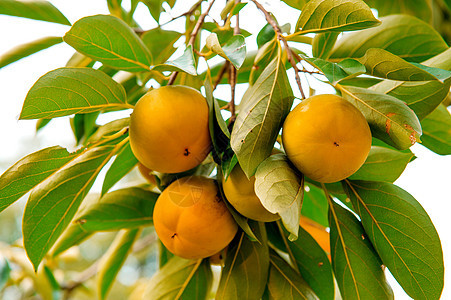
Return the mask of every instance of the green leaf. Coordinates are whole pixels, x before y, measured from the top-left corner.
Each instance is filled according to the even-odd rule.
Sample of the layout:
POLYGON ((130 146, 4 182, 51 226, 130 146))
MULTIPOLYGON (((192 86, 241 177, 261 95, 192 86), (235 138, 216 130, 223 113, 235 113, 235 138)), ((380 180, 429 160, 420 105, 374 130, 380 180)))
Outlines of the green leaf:
POLYGON ((235 5, 231 12, 231 16, 233 16, 239 13, 247 4, 248 3, 239 3, 235 5))
POLYGON ((315 35, 313 39, 312 46, 312 53, 314 57, 325 59, 328 59, 336 41, 339 34, 339 32, 323 32, 315 35))
POLYGON ((290 240, 295 240, 298 236, 301 207, 304 193, 304 185, 303 176, 299 174, 296 170, 292 168, 286 156, 282 154, 278 154, 270 156, 260 164, 255 174, 255 192, 264 207, 270 212, 279 214, 285 227, 290 233, 290 240))
POLYGON ((442 82, 451 77, 451 72, 436 68, 429 67, 414 63, 410 63, 395 55, 385 50, 376 48, 372 48, 367 50, 364 56, 358 60, 365 65, 368 75, 394 80, 413 81, 423 81, 436 80, 442 82))
POLYGON ((118 273, 132 249, 133 245, 140 233, 140 229, 132 229, 130 230, 124 230, 118 233, 115 239, 107 251, 102 257, 99 264, 99 268, 97 272, 97 284, 98 298, 102 300, 106 298, 113 283, 118 273))
POLYGON ((50 257, 55 257, 72 247, 80 244, 87 239, 92 236, 94 232, 90 231, 87 231, 82 228, 80 224, 76 223, 71 223, 63 232, 49 252, 50 257))
POLYGON ((195 76, 197 75, 196 66, 196 62, 195 62, 193 50, 190 44, 185 50, 183 54, 178 58, 172 61, 168 61, 163 64, 156 65, 152 70, 161 71, 159 72, 166 71, 180 71, 195 76))
MULTIPOLYGON (((51 37, 46 37, 14 47, 14 48, 0 55, 0 69, 8 65, 28 56, 35 53, 48 48, 52 46, 60 43, 63 41, 61 37, 57 37, 49 36, 51 37)), ((0 2, 0 7, 2 5, 0 2)))
POLYGON ((9 279, 10 277, 11 268, 8 262, 5 257, 1 256, 0 257, 0 291, 1 291, 9 279))
POLYGON ((407 149, 417 141, 422 132, 418 118, 410 108, 403 102, 391 96, 366 89, 348 86, 339 86, 343 97, 354 105, 362 112, 369 124, 373 136, 401 150, 407 149))
POLYGON ((394 299, 393 292, 386 281, 381 261, 369 240, 361 224, 351 212, 343 208, 334 202, 331 203, 329 215, 332 264, 339 288, 343 299, 394 299))
POLYGON ((87 142, 91 144, 101 141, 105 142, 105 140, 110 139, 115 136, 121 135, 123 136, 127 134, 127 128, 129 125, 130 118, 128 116, 127 118, 117 119, 99 127, 89 138, 87 142))
POLYGON ((372 146, 369 154, 365 162, 358 171, 349 177, 349 179, 376 181, 381 181, 394 182, 402 173, 408 164, 414 157, 413 153, 410 152, 406 153, 378 146, 372 146))
MULTIPOLYGON (((301 276, 284 260, 274 251, 270 251, 270 264, 268 280, 268 284, 263 299, 279 300, 284 299, 288 300, 307 299, 319 299, 301 276)), ((320 298, 323 299, 331 299, 329 298, 320 298)))
POLYGON ((64 36, 64 41, 79 52, 110 67, 131 72, 148 71, 152 62, 151 54, 143 42, 125 22, 113 16, 107 15, 97 15, 83 18, 78 20, 64 36))
POLYGON ((296 25, 296 29, 301 29, 303 33, 330 31, 339 31, 337 32, 358 30, 379 25, 380 21, 375 18, 371 10, 363 1, 357 0, 310 0, 303 8, 296 25))
POLYGON ((335 84, 342 80, 352 78, 362 74, 366 72, 365 66, 358 61, 354 59, 345 59, 338 63, 333 63, 323 59, 319 58, 310 58, 302 55, 303 58, 316 68, 321 71, 332 84, 335 84))
POLYGON ((269 262, 269 256, 266 231, 262 222, 251 222, 251 226, 257 237, 263 243, 254 242, 250 241, 246 236, 244 232, 239 233, 228 247, 225 265, 222 270, 216 297, 216 299, 232 300, 237 299, 260 299, 264 292, 268 276, 269 262))
POLYGON ((264 70, 267 65, 279 54, 281 50, 280 45, 276 39, 272 39, 266 43, 258 49, 256 56, 255 54, 255 59, 251 68, 249 78, 249 85, 253 85, 264 70))
POLYGON ((288 243, 288 245, 296 261, 295 262, 299 270, 302 277, 313 290, 318 297, 324 300, 328 299, 333 300, 335 292, 334 280, 332 268, 327 255, 311 235, 301 227, 299 229, 299 238, 295 241, 288 243))
POLYGON ((259 32, 256 39, 258 47, 259 48, 260 48, 265 44, 271 40, 275 37, 275 33, 273 28, 270 24, 266 24, 259 32))
POLYGON ((184 299, 207 299, 212 283, 212 272, 208 260, 188 260, 175 256, 174 256, 152 277, 147 286, 143 299, 161 300, 184 299))
POLYGON ((375 91, 387 94, 397 98, 405 102, 413 110, 420 120, 424 119, 428 115, 446 98, 450 88, 451 80, 448 80, 443 83, 436 81, 414 81, 416 82, 400 81, 385 80, 375 85, 371 89, 375 91))
POLYGON ((211 80, 210 74, 208 71, 204 83, 206 98, 209 108, 209 129, 213 147, 213 157, 216 162, 220 163, 224 160, 222 153, 226 150, 229 145, 230 137, 230 133, 226 124, 221 114, 221 110, 217 101, 213 96, 213 88, 211 80))
MULTIPOLYGON (((436 81, 425 81, 415 82, 397 81, 385 80, 378 84, 373 86, 372 89, 391 95, 407 103, 411 109, 415 112, 420 120, 424 118, 428 115, 444 100, 448 93, 451 85, 451 80, 448 79, 443 83, 436 81)), ((426 66, 444 69, 445 70, 451 70, 451 50, 449 49, 431 58, 423 63, 426 66)))
POLYGON ((97 203, 93 205, 83 214, 78 217, 74 222, 80 224, 83 230, 90 231, 107 231, 123 229, 130 229, 142 226, 148 226, 153 224, 153 210, 159 194, 154 193, 147 190, 135 187, 118 190, 105 194, 97 203))
POLYGON ((114 146, 103 146, 90 149, 85 151, 67 163, 54 174, 34 189, 31 193, 24 212, 22 228, 23 232, 24 247, 29 258, 36 270, 39 264, 45 255, 68 225, 75 214, 82 201, 88 192, 101 169, 109 160, 113 154, 114 146))
POLYGON ((22 119, 52 118, 70 115, 76 113, 85 113, 103 110, 110 110, 117 109, 132 108, 132 106, 126 103, 126 96, 123 87, 103 72, 89 68, 60 68, 49 72, 40 78, 32 87, 28 93, 24 102, 20 117, 22 119))
MULTIPOLYGON (((82 228, 80 224, 75 222, 71 222, 67 228, 63 232, 57 240, 49 252, 49 257, 55 257, 73 246, 80 244, 88 238, 93 235, 94 232, 87 231, 82 228)), ((83 214, 99 201, 101 195, 94 193, 89 193, 84 199, 74 217, 76 219, 83 214)))
POLYGON ((61 168, 79 155, 79 152, 70 153, 64 148, 58 146, 54 146, 37 151, 23 158, 17 162, 2 174, 0 178, 0 212, 2 211, 44 180, 52 176, 61 168))
POLYGON ((149 50, 153 58, 154 64, 159 64, 163 63, 175 52, 176 48, 173 47, 174 43, 180 38, 182 34, 176 31, 164 30, 158 27, 147 31, 140 37, 149 50))
POLYGON ((423 129, 422 145, 428 148, 438 154, 443 155, 451 155, 451 114, 444 105, 439 105, 434 111, 421 121, 421 125, 423 129))
POLYGON ((439 33, 428 24, 414 17, 406 15, 392 15, 381 18, 382 24, 377 27, 347 34, 338 40, 330 56, 331 60, 350 58, 358 58, 364 56, 366 51, 371 48, 378 48, 383 49, 408 61, 421 62, 448 49, 448 46, 439 33))
POLYGON ((160 270, 173 256, 174 258, 174 254, 172 254, 164 245, 160 240, 158 240, 159 256, 159 266, 160 270))
POLYGON ((123 148, 117 155, 114 161, 111 166, 106 173, 105 178, 103 183, 101 195, 103 196, 110 188, 128 173, 129 173, 132 168, 137 165, 138 161, 131 150, 130 143, 127 143, 123 148))
POLYGON ((345 187, 354 207, 361 218, 363 226, 371 242, 384 263, 390 270, 397 281, 410 296, 415 299, 439 299, 444 285, 444 270, 443 255, 439 237, 428 215, 417 201, 409 193, 391 183, 358 181, 347 181, 345 187))
POLYGON ((328 203, 326 198, 322 189, 317 187, 312 184, 305 184, 305 188, 303 201, 301 209, 301 215, 309 218, 320 224, 325 227, 329 227, 328 218, 328 203))
POLYGON ((252 176, 255 172, 259 164, 270 155, 282 124, 292 105, 294 97, 286 73, 280 54, 268 65, 255 83, 245 93, 241 101, 240 108, 240 112, 235 122, 231 136, 231 146, 234 151, 243 170, 248 177, 252 176))
POLYGON ((86 141, 93 133, 98 127, 96 123, 98 117, 101 112, 97 111, 89 113, 81 114, 77 114, 72 118, 70 119, 71 123, 72 130, 74 134, 78 145, 82 140, 86 141))
POLYGON ((432 17, 432 6, 430 0, 394 0, 390 1, 382 0, 364 0, 369 6, 377 9, 380 16, 395 14, 406 14, 410 15, 415 16, 427 22, 430 22, 432 17))
POLYGON ((382 80, 377 78, 369 77, 355 77, 357 78, 352 78, 343 80, 339 83, 342 85, 349 85, 364 88, 369 88, 381 82, 382 80))
POLYGON ((246 52, 245 37, 242 35, 233 35, 222 47, 220 42, 216 33, 211 33, 206 40, 206 46, 215 53, 228 60, 238 69, 242 66, 246 56, 246 52))
POLYGON ((57 23, 65 25, 71 25, 65 16, 54 6, 50 2, 46 1, 28 1, 6 0, 2 0, 0 3, 0 14, 12 16, 22 17, 30 19, 39 20, 57 23))
POLYGON ((146 5, 150 13, 155 20, 155 21, 159 22, 159 20, 161 12, 163 12, 163 8, 162 3, 163 5, 164 0, 143 0, 139 1, 146 5))

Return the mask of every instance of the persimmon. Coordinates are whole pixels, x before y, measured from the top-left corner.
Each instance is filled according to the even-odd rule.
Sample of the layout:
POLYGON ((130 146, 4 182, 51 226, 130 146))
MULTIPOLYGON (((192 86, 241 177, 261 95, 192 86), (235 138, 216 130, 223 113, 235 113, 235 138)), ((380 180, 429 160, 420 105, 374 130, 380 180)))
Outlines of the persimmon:
POLYGON ((301 216, 300 222, 300 226, 311 235, 328 256, 329 260, 331 260, 330 240, 329 233, 326 229, 325 227, 310 219, 304 216, 301 216))
POLYGON ((184 177, 173 182, 162 192, 157 201, 154 209, 153 218, 155 230, 158 236, 167 249, 177 256, 189 259, 196 259, 208 257, 218 252, 226 247, 232 240, 238 230, 238 226, 219 195, 219 191, 215 180, 199 176, 192 176, 190 177, 184 177))
POLYGON ((280 218, 279 214, 274 214, 265 209, 261 203, 260 199, 257 196, 254 189, 255 179, 255 175, 248 179, 238 163, 229 175, 226 181, 223 180, 223 189, 226 197, 230 204, 242 215, 251 219, 263 222, 269 222, 274 221, 280 218))
POLYGON ((206 100, 199 91, 187 86, 165 86, 148 92, 138 101, 130 118, 130 143, 133 153, 140 162, 149 169, 163 173, 178 173, 194 168, 202 162, 210 151, 211 141, 208 124, 209 109, 206 100))
POLYGON ((339 96, 326 94, 313 96, 303 101, 289 113, 283 125, 282 140, 285 151, 291 162, 306 176, 313 180, 325 183, 336 182, 348 177, 357 171, 365 161, 371 148, 371 132, 368 124, 362 113, 349 102, 339 96))

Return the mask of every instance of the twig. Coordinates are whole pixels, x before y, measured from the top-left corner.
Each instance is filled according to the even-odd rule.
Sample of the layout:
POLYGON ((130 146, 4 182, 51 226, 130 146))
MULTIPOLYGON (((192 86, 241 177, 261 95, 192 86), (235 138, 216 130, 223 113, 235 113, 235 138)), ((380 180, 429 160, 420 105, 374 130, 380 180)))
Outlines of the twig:
POLYGON ((251 0, 257 7, 259 10, 263 12, 267 21, 273 28, 276 34, 278 39, 283 42, 287 55, 287 57, 295 72, 295 76, 297 84, 301 93, 302 99, 306 98, 303 90, 302 87, 299 75, 299 70, 296 65, 296 63, 293 58, 292 51, 288 44, 288 43, 284 37, 280 28, 275 21, 271 16, 267 10, 258 2, 255 0, 251 0))
MULTIPOLYGON (((202 14, 200 16, 192 32, 191 31, 190 39, 187 45, 188 46, 194 46, 194 43, 197 36, 200 30, 205 18, 208 14, 211 8, 215 1, 216 0, 212 0, 209 5, 206 11, 202 14)), ((178 71, 174 71, 171 75, 168 82, 168 85, 172 85, 175 81, 178 74, 178 71)))
MULTIPOLYGON (((231 114, 229 124, 233 124, 236 118, 235 101, 236 92, 237 74, 237 70, 233 64, 230 64, 229 75, 230 73, 229 81, 230 79, 231 93, 231 101, 229 102, 229 106, 231 114)), ((234 29, 234 35, 236 35, 240 34, 239 19, 239 13, 237 13, 235 17, 236 17, 236 25, 234 29)), ((235 5, 236 5, 241 2, 239 0, 235 0, 235 5)))
POLYGON ((229 67, 229 61, 226 61, 222 67, 221 68, 218 74, 217 78, 213 87, 213 90, 215 90, 220 83, 224 75, 225 74, 229 67))
POLYGON ((175 20, 185 16, 190 16, 201 4, 201 3, 206 0, 200 0, 194 4, 188 11, 177 16, 172 18, 172 19, 164 23, 159 25, 159 27, 165 26, 166 25, 175 20))

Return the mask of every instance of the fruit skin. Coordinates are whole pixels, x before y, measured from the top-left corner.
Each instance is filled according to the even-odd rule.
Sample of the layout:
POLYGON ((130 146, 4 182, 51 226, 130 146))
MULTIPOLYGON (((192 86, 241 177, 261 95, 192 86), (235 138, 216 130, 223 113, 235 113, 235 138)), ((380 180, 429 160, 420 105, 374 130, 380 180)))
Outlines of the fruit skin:
POLYGON ((294 108, 288 115, 283 126, 282 139, 285 152, 292 163, 306 176, 315 181, 326 183, 336 182, 345 179, 357 171, 365 161, 371 148, 371 132, 368 124, 361 112, 350 103, 336 95, 316 95, 305 100, 294 108))
POLYGON ((180 178, 172 183, 162 192, 157 201, 155 206, 153 215, 154 225, 157 235, 169 251, 178 256, 189 259, 196 259, 208 257, 218 252, 226 247, 234 237, 238 229, 237 225, 222 199, 218 195, 219 191, 215 181, 204 177, 196 176, 180 178))
POLYGON ((130 144, 133 152, 137 159, 149 169, 163 173, 178 173, 194 168, 202 162, 210 151, 211 141, 208 124, 208 118, 209 110, 207 102, 200 92, 192 88, 184 86, 165 86, 148 92, 138 101, 130 118, 130 144))
POLYGON ((302 216, 301 217, 300 222, 300 226, 311 235, 328 256, 330 262, 331 259, 330 240, 329 232, 326 229, 326 228, 312 220, 306 217, 302 216))
POLYGON ((223 180, 223 189, 226 197, 229 202, 239 213, 248 218, 263 222, 271 222, 280 219, 279 214, 274 214, 265 209, 261 203, 254 190, 255 176, 252 176, 249 180, 239 165, 238 163, 229 175, 226 181, 223 180))

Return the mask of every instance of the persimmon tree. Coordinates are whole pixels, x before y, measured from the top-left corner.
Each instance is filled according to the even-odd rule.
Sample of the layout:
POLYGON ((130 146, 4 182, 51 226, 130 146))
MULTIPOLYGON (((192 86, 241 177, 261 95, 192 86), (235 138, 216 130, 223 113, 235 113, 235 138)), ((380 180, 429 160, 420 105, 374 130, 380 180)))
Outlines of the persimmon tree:
MULTIPOLYGON (((24 297, 39 294, 43 299, 81 297, 83 293, 103 299, 116 297, 110 291, 119 271, 129 256, 157 257, 158 271, 147 276, 135 289, 119 295, 133 299, 332 299, 340 295, 344 299, 393 299, 393 292, 385 276, 387 268, 407 294, 414 299, 439 299, 444 285, 444 264, 440 239, 427 213, 413 196, 393 183, 415 157, 409 148, 417 142, 440 155, 451 155, 451 116, 448 110, 451 79, 450 20, 451 4, 446 0, 420 1, 346 0, 281 0, 300 16, 295 24, 286 24, 267 10, 263 1, 199 0, 169 21, 160 22, 160 15, 176 5, 183 6, 183 0, 132 1, 126 6, 119 0, 107 0, 109 15, 87 16, 71 24, 57 8, 47 1, 1 0, 0 14, 68 25, 64 37, 48 37, 14 48, 0 57, 0 68, 59 43, 66 43, 74 49, 73 55, 66 65, 42 75, 30 89, 24 101, 19 121, 37 120, 37 130, 44 128, 53 118, 66 118, 71 125, 77 150, 73 151, 57 145, 34 152, 16 162, 0 176, 0 213, 25 195, 27 199, 22 222, 23 239, 0 252, 0 290, 32 279, 24 297), (209 183, 211 191, 218 187, 218 195, 209 198, 224 202, 239 230, 229 245, 214 258, 186 259, 173 255, 157 238, 153 225, 153 211, 160 194, 168 187, 189 176, 209 183), (188 170, 175 160, 167 159, 173 150, 161 151, 169 139, 182 140, 179 132, 169 131, 140 146, 140 154, 152 147, 151 160, 181 173, 161 173, 138 159, 130 144, 130 116, 137 102, 148 92, 165 86, 186 86, 201 92, 207 105, 209 138, 207 152, 188 170), (310 87, 311 82, 332 90, 356 113, 363 116, 359 121, 370 126, 371 148, 347 177, 322 182, 314 181, 300 171, 299 162, 285 152, 284 144, 291 139, 290 150, 313 158, 310 168, 346 167, 347 161, 325 160, 319 156, 332 153, 315 140, 297 140, 297 132, 317 122, 330 125, 315 136, 327 136, 348 120, 338 118, 331 122, 328 107, 282 136, 283 123, 295 104, 323 91, 310 87), (113 232, 116 236, 100 259, 80 269, 64 263, 63 257, 83 243, 88 243, 98 232, 113 232), (242 18, 264 18, 267 24, 255 33, 240 27, 242 18), (140 8, 159 24, 154 28, 142 28, 133 16, 140 8), (122 111, 125 116, 103 125, 96 123, 99 115, 122 111), (127 181, 127 174, 138 170, 144 175, 139 183, 127 181), (167 30, 168 23, 185 19, 185 26, 178 31, 167 30), (230 101, 216 91, 218 86, 230 86, 230 101), (97 179, 104 180, 100 194, 89 192, 97 179), (242 210, 226 198, 236 196, 246 204, 242 210), (235 92, 238 84, 248 88, 242 97, 235 92), (213 9, 221 11, 219 20, 210 16, 213 9), (250 41, 256 41, 258 48, 245 47, 250 41), (16 257, 26 252, 29 262, 16 257), (22 270, 21 276, 12 276, 13 270, 22 270)), ((163 114, 142 112, 133 127, 164 131, 155 120, 179 122, 186 129, 200 122, 194 109, 191 118, 180 115, 189 110, 165 105, 162 98, 163 114)), ((186 108, 182 92, 177 99, 186 108)), ((346 133, 354 130, 352 124, 347 124, 346 133)), ((185 130, 183 136, 193 134, 191 130, 185 130)), ((159 218, 167 213, 162 209, 159 218)))

